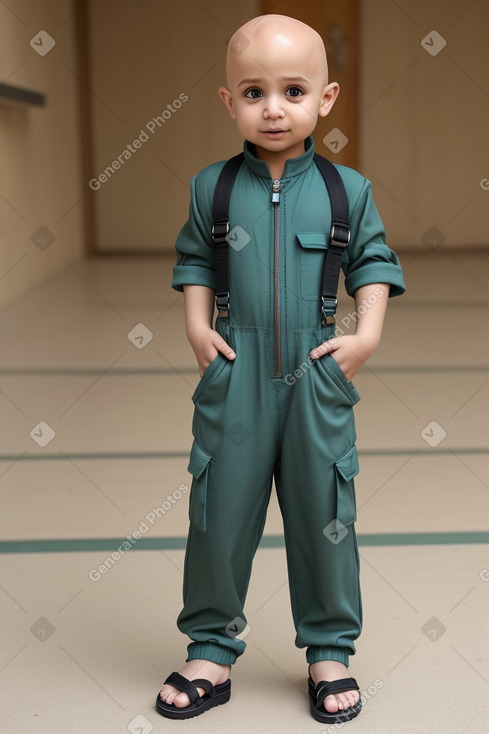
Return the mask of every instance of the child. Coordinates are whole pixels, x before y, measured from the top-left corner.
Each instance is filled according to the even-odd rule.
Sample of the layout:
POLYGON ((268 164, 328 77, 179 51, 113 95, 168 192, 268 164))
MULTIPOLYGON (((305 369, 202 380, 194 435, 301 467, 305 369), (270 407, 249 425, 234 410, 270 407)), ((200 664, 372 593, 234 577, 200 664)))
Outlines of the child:
POLYGON ((263 532, 273 478, 284 524, 291 604, 298 648, 306 647, 310 709, 315 719, 330 724, 356 717, 361 707, 358 685, 346 670, 362 625, 358 551, 354 527, 356 514, 353 478, 358 472, 353 406, 360 398, 350 381, 378 346, 388 297, 402 294, 405 289, 398 257, 386 246, 383 226, 373 203, 369 182, 350 168, 338 167, 347 191, 352 236, 342 258, 346 291, 354 297, 358 315, 355 334, 335 337, 334 319, 321 320, 321 273, 331 226, 331 206, 322 176, 313 160, 314 144, 311 135, 319 117, 328 115, 340 90, 337 82, 329 83, 325 48, 319 35, 303 22, 273 13, 246 22, 230 39, 227 55, 227 87, 218 91, 244 139, 244 160, 233 186, 230 205, 229 310, 221 310, 212 329, 216 280, 215 250, 211 237, 214 189, 224 161, 210 165, 191 180, 190 216, 175 242, 178 255, 171 286, 184 291, 187 335, 196 356, 201 379, 192 397, 195 408, 189 470, 193 476, 183 589, 184 605, 176 624, 189 638, 187 664, 167 678, 156 700, 159 713, 172 718, 189 718, 230 699, 230 669, 247 645, 240 636, 247 624, 243 610, 253 558, 263 532))

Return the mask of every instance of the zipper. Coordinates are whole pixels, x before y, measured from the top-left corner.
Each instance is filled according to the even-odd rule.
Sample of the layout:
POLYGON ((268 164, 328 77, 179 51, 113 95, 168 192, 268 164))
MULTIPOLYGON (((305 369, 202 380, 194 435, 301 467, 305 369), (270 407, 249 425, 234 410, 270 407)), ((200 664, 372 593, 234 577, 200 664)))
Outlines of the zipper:
POLYGON ((271 199, 274 209, 274 277, 273 275, 274 287, 274 377, 281 377, 282 366, 281 363, 281 331, 280 308, 280 189, 281 181, 275 178, 272 182, 272 195, 271 199))

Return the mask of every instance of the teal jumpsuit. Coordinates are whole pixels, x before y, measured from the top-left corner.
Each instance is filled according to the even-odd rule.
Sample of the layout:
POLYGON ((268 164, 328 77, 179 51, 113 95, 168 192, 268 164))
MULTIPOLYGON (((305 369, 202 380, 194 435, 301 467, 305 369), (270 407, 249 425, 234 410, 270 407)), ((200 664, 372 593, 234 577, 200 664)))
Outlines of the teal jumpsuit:
MULTIPOLYGON (((347 664, 362 625, 358 546, 355 533, 356 509, 354 481, 358 465, 353 407, 361 397, 330 354, 311 361, 310 350, 335 335, 335 325, 321 326, 320 296, 322 265, 329 238, 331 215, 326 186, 313 160, 314 141, 308 137, 303 155, 286 161, 277 203, 272 202, 272 182, 266 162, 257 158, 254 146, 246 140, 243 147, 245 158, 233 186, 230 207, 229 269, 230 305, 228 316, 216 318, 215 328, 237 354, 233 361, 219 353, 206 369, 193 395, 193 441, 188 469, 193 477, 189 505, 189 529, 184 566, 183 605, 176 626, 191 639, 187 659, 206 659, 222 664, 233 664, 246 648, 244 607, 254 555, 262 537, 273 478, 283 521, 291 604, 298 648, 306 647, 307 663, 328 659, 347 664)), ((396 254, 386 245, 384 228, 372 199, 370 182, 354 170, 338 165, 349 199, 351 238, 342 260, 346 292, 352 296, 358 287, 374 283, 389 283, 391 297, 405 292, 402 271, 396 254)), ((213 193, 224 161, 208 166, 192 179, 189 218, 176 239, 177 261, 171 286, 180 292, 187 283, 215 288, 215 260, 211 237, 213 193)))

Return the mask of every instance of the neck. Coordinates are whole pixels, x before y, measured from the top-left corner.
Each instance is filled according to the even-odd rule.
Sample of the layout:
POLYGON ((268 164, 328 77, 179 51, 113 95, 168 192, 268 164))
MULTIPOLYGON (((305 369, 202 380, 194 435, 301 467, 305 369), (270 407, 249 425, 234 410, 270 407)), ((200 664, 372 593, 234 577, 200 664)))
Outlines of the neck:
POLYGON ((305 148, 304 141, 301 141, 290 148, 277 152, 268 150, 257 145, 255 145, 256 157, 266 162, 270 172, 271 179, 279 179, 282 177, 284 170, 286 161, 291 158, 295 158, 301 155, 305 152, 305 148))

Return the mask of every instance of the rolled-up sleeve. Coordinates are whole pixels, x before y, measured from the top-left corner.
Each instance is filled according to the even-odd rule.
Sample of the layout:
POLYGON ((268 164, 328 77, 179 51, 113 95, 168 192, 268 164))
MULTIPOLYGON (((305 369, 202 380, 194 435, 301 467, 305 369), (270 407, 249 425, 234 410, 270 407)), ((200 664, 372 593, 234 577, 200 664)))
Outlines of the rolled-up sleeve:
POLYGON ((387 246, 384 227, 372 197, 370 181, 365 179, 357 201, 350 215, 351 239, 347 249, 347 256, 344 260, 342 266, 345 276, 345 289, 351 297, 360 286, 376 283, 390 283, 389 298, 403 294, 405 290, 402 268, 395 252, 387 246))
POLYGON ((215 259, 211 236, 211 211, 210 202, 205 183, 205 177, 202 173, 190 179, 190 194, 189 217, 179 233, 175 243, 177 254, 177 260, 173 270, 171 285, 175 290, 183 291, 183 286, 187 284, 203 285, 215 289, 215 259))

